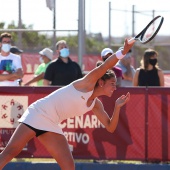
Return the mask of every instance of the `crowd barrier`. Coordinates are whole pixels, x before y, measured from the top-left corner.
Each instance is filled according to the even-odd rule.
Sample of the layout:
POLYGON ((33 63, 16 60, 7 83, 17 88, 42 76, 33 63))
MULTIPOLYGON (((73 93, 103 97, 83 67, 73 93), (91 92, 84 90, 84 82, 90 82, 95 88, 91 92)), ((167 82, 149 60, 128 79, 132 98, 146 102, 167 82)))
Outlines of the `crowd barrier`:
MULTIPOLYGON (((130 160, 153 161, 170 161, 170 137, 169 133, 170 129, 170 118, 169 114, 170 104, 170 88, 135 88, 131 87, 127 88, 118 88, 110 98, 104 96, 100 97, 109 116, 112 116, 115 100, 120 96, 129 92, 131 95, 130 100, 126 105, 121 108, 119 122, 117 127, 114 133, 108 133, 92 112, 89 112, 82 116, 68 119, 62 122, 60 126, 61 126, 70 146, 70 149, 75 159, 92 159, 115 160, 130 160)), ((0 87, 0 150, 3 150, 15 129, 18 124, 18 118, 20 118, 27 107, 35 101, 49 94, 60 87, 0 87)), ((18 158, 27 158, 31 157, 40 158, 49 158, 51 157, 43 146, 36 137, 27 144, 18 156, 18 158)))

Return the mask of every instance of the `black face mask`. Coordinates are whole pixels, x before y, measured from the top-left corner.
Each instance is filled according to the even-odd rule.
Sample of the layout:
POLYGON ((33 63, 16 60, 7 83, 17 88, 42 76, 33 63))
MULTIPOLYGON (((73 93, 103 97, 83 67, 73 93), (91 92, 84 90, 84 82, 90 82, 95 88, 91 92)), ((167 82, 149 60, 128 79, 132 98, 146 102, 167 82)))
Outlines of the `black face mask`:
POLYGON ((157 59, 149 59, 149 63, 153 66, 155 66, 157 62, 157 59))

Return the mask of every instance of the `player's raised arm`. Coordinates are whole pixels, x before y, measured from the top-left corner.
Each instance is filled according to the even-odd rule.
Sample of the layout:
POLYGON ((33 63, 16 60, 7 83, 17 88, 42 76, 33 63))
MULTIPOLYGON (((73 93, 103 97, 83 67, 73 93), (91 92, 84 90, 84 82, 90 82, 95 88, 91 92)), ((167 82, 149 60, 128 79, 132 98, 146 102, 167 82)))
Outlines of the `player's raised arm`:
POLYGON ((120 50, 113 54, 105 60, 105 62, 98 67, 95 68, 91 71, 85 76, 85 79, 88 79, 88 82, 93 83, 95 84, 97 80, 103 76, 106 72, 107 70, 111 68, 117 63, 119 59, 122 59, 125 55, 132 47, 135 41, 131 41, 129 44, 128 39, 125 39, 124 46, 125 47, 121 50, 120 50))

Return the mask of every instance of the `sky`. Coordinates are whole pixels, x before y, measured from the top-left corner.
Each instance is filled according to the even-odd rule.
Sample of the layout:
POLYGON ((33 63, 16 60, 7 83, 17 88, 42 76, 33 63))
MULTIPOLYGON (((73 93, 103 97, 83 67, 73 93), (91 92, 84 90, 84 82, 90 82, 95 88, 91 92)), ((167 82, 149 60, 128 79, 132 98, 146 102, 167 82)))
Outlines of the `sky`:
MULTIPOLYGON (((85 10, 86 15, 85 16, 86 23, 85 24, 86 33, 102 33, 103 36, 107 37, 109 34, 109 2, 111 2, 111 36, 114 37, 128 35, 132 35, 132 5, 134 5, 136 13, 135 14, 135 34, 141 31, 146 24, 152 19, 153 15, 153 9, 155 12, 155 16, 160 15, 164 16, 164 22, 160 31, 158 35, 170 35, 170 9, 169 0, 131 0, 85 0, 86 9, 85 10)), ((48 30, 53 29, 53 13, 46 5, 46 0, 21 0, 22 11, 21 12, 22 22, 26 25, 33 25, 33 29, 48 30)), ((71 34, 75 33, 78 28, 78 4, 79 0, 56 0, 56 30, 73 30, 75 31, 65 32, 58 31, 57 34, 71 34)), ((18 10, 18 0, 0 0, 1 7, 0 14, 0 22, 6 22, 5 28, 10 22, 14 21, 17 26, 18 22, 19 15, 18 10)))

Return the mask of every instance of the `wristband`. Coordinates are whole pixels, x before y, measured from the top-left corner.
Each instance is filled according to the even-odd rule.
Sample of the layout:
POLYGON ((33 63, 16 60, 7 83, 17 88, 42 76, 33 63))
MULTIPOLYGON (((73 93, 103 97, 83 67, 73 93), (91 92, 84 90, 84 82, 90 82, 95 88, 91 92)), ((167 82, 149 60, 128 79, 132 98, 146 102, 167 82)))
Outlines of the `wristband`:
POLYGON ((125 55, 122 54, 122 50, 120 50, 116 52, 116 56, 119 60, 123 58, 125 55))

